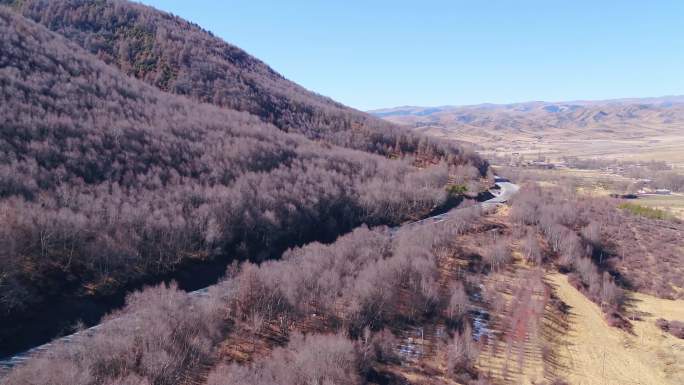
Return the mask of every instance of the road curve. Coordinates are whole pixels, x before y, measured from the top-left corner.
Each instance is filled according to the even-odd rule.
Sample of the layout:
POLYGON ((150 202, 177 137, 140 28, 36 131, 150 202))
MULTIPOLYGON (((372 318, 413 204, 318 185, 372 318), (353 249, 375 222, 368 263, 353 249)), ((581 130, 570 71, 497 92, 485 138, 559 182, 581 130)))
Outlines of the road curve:
POLYGON ((496 176, 495 179, 495 184, 500 188, 497 190, 493 189, 489 191, 494 195, 494 197, 482 203, 483 205, 500 204, 506 203, 512 197, 519 191, 520 187, 509 180, 508 179, 496 176))
MULTIPOLYGON (((506 203, 519 191, 520 187, 509 180, 501 177, 495 176, 495 187, 488 191, 494 196, 488 200, 479 203, 479 206, 485 209, 491 209, 506 203)), ((447 212, 413 222, 407 223, 391 229, 392 233, 396 232, 401 228, 405 229, 419 224, 432 223, 439 223, 449 219, 450 213, 463 209, 464 208, 457 207, 447 212)))
MULTIPOLYGON (((82 336, 87 336, 91 335, 106 323, 112 322, 116 322, 116 318, 70 335, 58 338, 48 343, 33 348, 0 361, 0 377, 13 367, 21 364, 29 359, 36 354, 47 351, 53 346, 58 343, 69 343, 77 339, 82 336)), ((495 176, 495 184, 498 188, 489 189, 494 197, 479 204, 483 209, 493 208, 505 203, 519 191, 519 186, 504 178, 495 176)), ((406 229, 419 224, 434 223, 438 223, 449 220, 449 214, 456 210, 463 209, 457 207, 447 212, 417 221, 408 223, 390 230, 393 236, 400 228, 406 229)), ((200 297, 208 294, 208 287, 191 292, 190 295, 200 297)))

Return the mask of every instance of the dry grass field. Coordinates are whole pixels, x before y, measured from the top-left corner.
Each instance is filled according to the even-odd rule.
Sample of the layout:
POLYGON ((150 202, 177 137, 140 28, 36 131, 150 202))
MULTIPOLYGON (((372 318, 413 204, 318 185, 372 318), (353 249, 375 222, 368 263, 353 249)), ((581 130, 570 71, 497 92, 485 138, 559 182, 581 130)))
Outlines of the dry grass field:
POLYGON ((555 296, 567 309, 564 315, 551 304, 547 305, 541 333, 527 336, 523 344, 512 346, 512 357, 516 356, 521 349, 526 359, 521 367, 515 360, 507 360, 502 353, 494 354, 486 348, 481 355, 478 366, 483 372, 488 373, 500 383, 510 383, 532 385, 557 378, 561 378, 574 385, 679 385, 684 383, 684 341, 660 330, 655 324, 655 320, 662 317, 668 319, 684 319, 684 301, 669 301, 638 293, 630 293, 629 311, 632 315, 633 330, 631 334, 607 324, 601 309, 568 283, 566 276, 558 273, 551 273, 546 275, 546 281, 552 289, 555 296))
MULTIPOLYGON (((547 135, 540 137, 522 138, 515 140, 503 137, 493 140, 483 137, 477 137, 473 136, 468 140, 483 147, 483 154, 497 156, 510 155, 517 153, 529 159, 535 158, 540 155, 555 161, 567 156, 571 156, 583 158, 596 158, 608 160, 641 161, 664 161, 679 167, 684 166, 684 130, 682 134, 670 133, 666 135, 624 139, 600 139, 588 137, 581 133, 571 137, 547 135)), ((463 140, 459 135, 450 133, 447 137, 463 140)))
MULTIPOLYGON (((505 384, 511 383, 520 384, 544 383, 565 373, 556 373, 545 360, 543 350, 548 338, 546 328, 543 327, 539 329, 531 328, 520 338, 514 339, 510 346, 503 341, 496 341, 491 339, 481 352, 478 363, 478 369, 489 376, 498 383, 505 384)), ((518 257, 516 262, 511 268, 504 272, 496 274, 489 279, 489 285, 498 281, 498 287, 524 285, 526 274, 530 271, 529 267, 524 265, 518 257)), ((494 318, 489 326, 490 326, 494 334, 506 334, 506 320, 511 317, 514 310, 513 306, 509 306, 504 317, 494 318)), ((510 291, 502 291, 503 297, 512 305, 512 297, 510 291)), ((540 293, 537 293, 537 298, 541 297, 540 293)), ((529 322, 535 322, 534 318, 529 322)))
POLYGON ((567 323, 568 330, 559 338, 555 347, 561 370, 572 385, 679 385, 684 383, 684 340, 678 339, 658 329, 655 324, 656 319, 662 317, 669 319, 684 319, 684 301, 675 301, 665 300, 638 293, 630 293, 631 299, 629 311, 636 316, 633 322, 633 335, 607 325, 599 307, 570 285, 564 275, 550 274, 548 279, 556 294, 569 308, 567 323))
MULTIPOLYGON (((545 281, 552 292, 553 300, 546 304, 541 330, 535 333, 532 327, 524 338, 509 346, 502 345, 492 348, 491 343, 483 350, 478 362, 478 368, 502 384, 509 383, 532 385, 549 382, 559 377, 574 385, 676 385, 684 384, 684 341, 664 332, 656 326, 655 321, 659 318, 670 320, 684 320, 684 301, 662 299, 649 295, 629 291, 625 312, 632 324, 632 331, 628 332, 608 325, 601 308, 568 283, 567 276, 557 273, 546 273, 545 281)), ((517 257, 516 263, 506 272, 492 276, 489 280, 501 280, 502 285, 516 286, 530 269, 517 257)), ((496 333, 505 333, 505 327, 496 318, 491 326, 496 333)), ((511 317, 509 308, 503 318, 511 317)))
POLYGON ((638 199, 638 204, 649 207, 656 208, 670 212, 674 215, 684 220, 684 194, 674 194, 672 195, 651 195, 643 196, 638 199))

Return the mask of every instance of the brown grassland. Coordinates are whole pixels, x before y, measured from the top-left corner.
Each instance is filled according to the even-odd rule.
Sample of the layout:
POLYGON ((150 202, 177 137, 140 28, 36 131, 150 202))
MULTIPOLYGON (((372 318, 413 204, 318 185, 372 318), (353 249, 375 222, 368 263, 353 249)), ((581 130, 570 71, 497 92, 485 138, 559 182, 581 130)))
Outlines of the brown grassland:
POLYGON ((566 277, 560 274, 548 274, 548 280, 561 300, 569 306, 567 318, 567 329, 558 340, 556 346, 558 352, 559 366, 570 383, 587 385, 594 384, 626 385, 630 384, 651 385, 680 384, 684 382, 684 342, 658 329, 655 324, 656 318, 684 319, 684 300, 666 300, 643 294, 631 292, 628 311, 634 315, 632 320, 633 332, 629 333, 619 329, 610 327, 606 324, 599 308, 568 283, 566 277))

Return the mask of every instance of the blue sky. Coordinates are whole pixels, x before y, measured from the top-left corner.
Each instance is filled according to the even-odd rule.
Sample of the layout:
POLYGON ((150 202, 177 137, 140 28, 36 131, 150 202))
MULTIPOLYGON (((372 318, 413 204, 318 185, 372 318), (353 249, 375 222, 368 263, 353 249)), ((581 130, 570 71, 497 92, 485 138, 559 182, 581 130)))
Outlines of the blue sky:
POLYGON ((469 1, 374 1, 224 0, 143 0, 146 4, 171 12, 200 25, 264 61, 284 76, 312 90, 359 109, 412 105, 424 106, 474 104, 485 102, 502 103, 535 100, 551 101, 656 96, 684 94, 684 1, 582 1, 473 0, 469 1))

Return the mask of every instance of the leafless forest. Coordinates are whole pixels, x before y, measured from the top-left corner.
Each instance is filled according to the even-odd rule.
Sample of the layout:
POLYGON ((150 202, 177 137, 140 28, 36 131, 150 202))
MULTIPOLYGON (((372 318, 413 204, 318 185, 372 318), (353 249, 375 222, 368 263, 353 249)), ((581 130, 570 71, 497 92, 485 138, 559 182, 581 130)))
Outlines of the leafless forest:
MULTIPOLYGON (((252 115, 178 97, 128 77, 63 38, 3 8, 0 69, 3 127, 0 137, 2 152, 0 164, 1 248, 0 312, 5 315, 28 310, 55 295, 95 295, 114 292, 131 281, 172 269, 184 262, 221 256, 258 261, 278 255, 288 247, 315 240, 329 240, 361 224, 394 224, 420 216, 445 202, 448 173, 456 168, 479 179, 483 161, 453 145, 397 133, 397 146, 388 149, 397 159, 313 141, 297 134, 286 133, 252 115), (414 166, 417 158, 435 165, 420 169, 414 166)), ((356 135, 371 147, 382 146, 370 132, 356 135)))
POLYGON ((455 163, 471 162, 482 172, 486 171, 486 162, 463 150, 451 141, 424 142, 426 137, 397 127, 382 120, 344 106, 326 97, 315 94, 284 78, 262 62, 195 25, 175 16, 141 5, 122 0, 96 2, 76 0, 46 1, 41 0, 19 1, 3 0, 25 16, 63 35, 100 59, 123 72, 165 91, 199 101, 250 113, 286 132, 300 133, 311 139, 323 141, 340 146, 385 155, 410 153, 419 158, 437 156, 455 163))
MULTIPOLYGON (((630 291, 667 299, 684 297, 683 223, 679 220, 651 218, 620 208, 620 199, 582 195, 571 184, 543 183, 513 169, 501 169, 523 187, 508 203, 486 209, 468 200, 492 187, 489 163, 461 145, 423 136, 346 107, 288 81, 259 60, 181 18, 126 1, 34 0, 0 2, 0 171, 0 345, 24 326, 17 321, 54 301, 125 295, 125 305, 105 317, 99 327, 33 356, 0 376, 1 385, 169 385, 176 384, 247 385, 449 384, 484 385, 515 383, 535 359, 543 372, 536 385, 567 385, 558 369, 558 346, 551 332, 564 333, 571 314, 547 280, 548 272, 567 274, 571 289, 612 327, 630 332, 636 315, 630 309, 630 291), (201 262, 218 260, 224 277, 205 292, 192 294, 158 278, 201 262), (441 212, 461 203, 440 220, 397 226, 441 212)), ((660 318, 655 330, 684 339, 682 320, 660 318)), ((682 178, 656 163, 647 166, 665 183, 680 189, 682 178)))
MULTIPOLYGON (((254 349, 264 333, 284 344, 262 360, 246 365, 216 365, 207 375, 208 384, 265 384, 278 383, 309 384, 325 382, 337 384, 363 384, 374 363, 397 361, 395 349, 396 339, 386 328, 399 324, 429 319, 448 319, 455 335, 450 356, 451 371, 469 381, 476 375, 472 367, 479 348, 469 337, 469 327, 465 318, 470 301, 464 290, 478 290, 478 273, 445 286, 440 280, 438 259, 453 252, 456 232, 464 233, 479 225, 479 210, 474 208, 461 211, 454 220, 459 226, 425 226, 392 237, 387 229, 372 230, 362 227, 328 245, 315 243, 287 251, 281 259, 256 265, 249 262, 231 266, 225 280, 210 289, 208 295, 195 299, 173 286, 157 286, 129 296, 126 308, 113 315, 102 331, 77 343, 60 347, 44 357, 33 360, 5 377, 5 384, 43 383, 68 384, 118 383, 143 384, 177 384, 201 373, 215 360, 213 353, 220 341, 232 335, 252 335, 254 349), (303 336, 292 330, 292 325, 301 325, 306 322, 318 322, 320 327, 338 332, 303 336)), ((484 265, 479 269, 491 269, 491 265, 484 265)))
POLYGON ((595 198, 578 195, 569 189, 542 189, 535 185, 531 185, 520 193, 513 203, 511 216, 521 224, 536 226, 556 256, 555 264, 570 272, 577 285, 586 290, 594 301, 607 305, 610 310, 618 310, 621 300, 620 290, 615 286, 615 280, 619 281, 619 286, 637 290, 665 298, 680 298, 682 294, 672 288, 684 285, 682 272, 681 235, 684 228, 681 221, 650 219, 616 209, 617 202, 609 198, 595 198))

